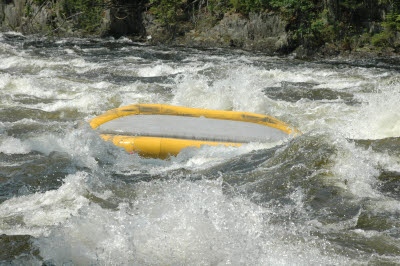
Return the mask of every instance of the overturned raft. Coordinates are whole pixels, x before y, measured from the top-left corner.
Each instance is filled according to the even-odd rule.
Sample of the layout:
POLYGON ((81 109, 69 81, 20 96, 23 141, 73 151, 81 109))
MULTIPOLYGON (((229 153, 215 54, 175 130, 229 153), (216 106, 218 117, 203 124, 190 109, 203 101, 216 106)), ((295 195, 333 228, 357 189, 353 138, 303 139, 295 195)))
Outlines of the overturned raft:
POLYGON ((199 147, 203 145, 214 145, 237 146, 251 142, 273 142, 285 139, 290 135, 296 136, 301 133, 298 130, 279 120, 269 116, 244 112, 212 110, 182 107, 159 104, 135 104, 111 110, 89 121, 91 127, 97 131, 104 140, 111 141, 117 146, 125 148, 129 152, 137 152, 142 155, 159 158, 165 158, 171 155, 177 155, 184 147, 199 147))

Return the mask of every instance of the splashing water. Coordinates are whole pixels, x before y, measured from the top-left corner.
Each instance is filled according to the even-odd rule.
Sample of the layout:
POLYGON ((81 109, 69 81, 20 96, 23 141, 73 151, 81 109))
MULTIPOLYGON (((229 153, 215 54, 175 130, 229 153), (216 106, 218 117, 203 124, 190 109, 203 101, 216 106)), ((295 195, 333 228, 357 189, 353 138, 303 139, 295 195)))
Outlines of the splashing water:
POLYGON ((61 265, 170 265, 302 265, 395 264, 400 258, 400 193, 400 163, 398 150, 400 131, 399 107, 400 95, 399 61, 395 58, 388 60, 307 62, 240 51, 150 47, 137 44, 127 39, 63 39, 56 41, 24 36, 11 32, 0 34, 0 244, 0 264, 61 265), (216 147, 189 148, 168 160, 150 159, 126 153, 121 149, 103 141, 90 128, 74 126, 107 110, 135 103, 159 103, 204 108, 253 112, 270 115, 295 126, 304 132, 302 136, 279 143, 249 143, 238 148, 216 147))

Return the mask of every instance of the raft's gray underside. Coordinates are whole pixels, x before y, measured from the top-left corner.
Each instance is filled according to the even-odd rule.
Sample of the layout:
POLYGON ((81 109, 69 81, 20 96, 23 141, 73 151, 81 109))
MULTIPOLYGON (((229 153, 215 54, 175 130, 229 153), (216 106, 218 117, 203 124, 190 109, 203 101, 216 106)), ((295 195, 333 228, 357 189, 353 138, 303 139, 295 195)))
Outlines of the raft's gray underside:
POLYGON ((98 127, 97 131, 102 134, 137 136, 145 136, 186 139, 229 142, 237 142, 241 143, 256 142, 272 142, 281 140, 287 138, 288 134, 280 130, 270 127, 248 122, 226 120, 203 118, 205 117, 191 117, 164 115, 133 115, 119 118, 106 122, 98 127))

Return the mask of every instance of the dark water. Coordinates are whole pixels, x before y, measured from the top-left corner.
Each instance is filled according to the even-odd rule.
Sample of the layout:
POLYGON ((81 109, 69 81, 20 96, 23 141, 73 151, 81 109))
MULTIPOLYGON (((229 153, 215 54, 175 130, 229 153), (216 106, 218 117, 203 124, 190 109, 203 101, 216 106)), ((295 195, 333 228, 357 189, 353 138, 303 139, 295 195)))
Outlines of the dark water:
POLYGON ((393 265, 400 261, 400 97, 400 62, 397 58, 356 61, 342 60, 307 62, 287 58, 268 57, 261 54, 227 50, 204 50, 142 46, 125 39, 64 39, 56 41, 23 36, 13 33, 2 33, 0 37, 0 264, 27 265, 324 265, 393 265), (81 121, 85 121, 109 109, 134 103, 160 103, 192 107, 253 112, 271 115, 295 126, 304 132, 302 136, 279 143, 250 143, 239 148, 207 147, 186 150, 169 160, 148 159, 129 154, 103 141, 91 129, 75 127, 81 121))

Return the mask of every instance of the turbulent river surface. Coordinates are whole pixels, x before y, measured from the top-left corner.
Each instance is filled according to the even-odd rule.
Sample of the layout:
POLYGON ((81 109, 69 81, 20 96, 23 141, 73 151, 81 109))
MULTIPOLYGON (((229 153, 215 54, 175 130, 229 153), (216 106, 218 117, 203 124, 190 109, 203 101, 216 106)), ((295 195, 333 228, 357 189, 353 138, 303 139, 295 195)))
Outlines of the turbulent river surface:
POLYGON ((234 50, 206 50, 144 46, 125 39, 66 39, 50 40, 24 36, 12 32, 0 34, 0 264, 25 265, 328 265, 398 264, 400 257, 400 59, 302 61, 234 50), (305 134, 279 143, 248 143, 239 148, 217 147, 188 148, 169 160, 142 158, 102 141, 96 133, 80 124, 110 109, 135 103, 159 103, 190 107, 242 111, 271 115, 300 129, 305 134))

